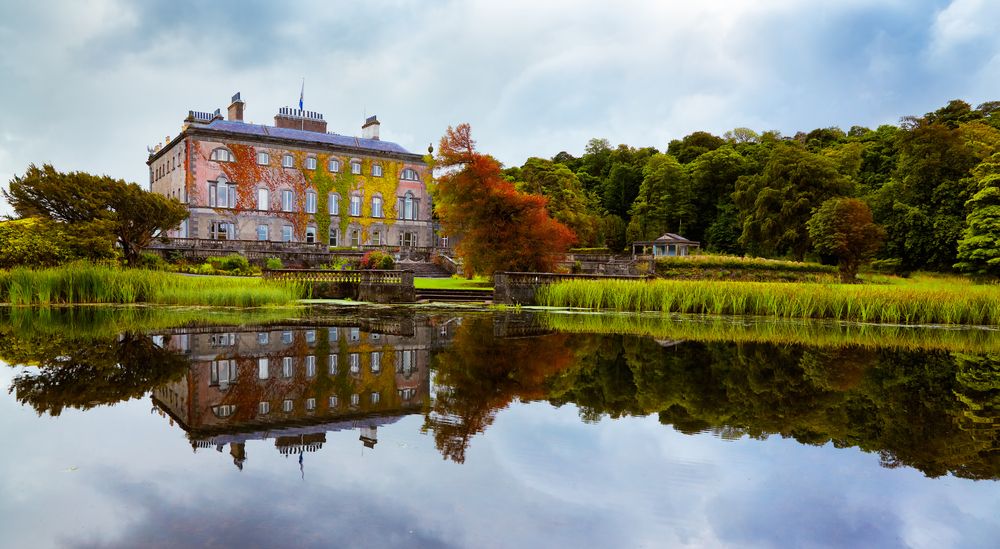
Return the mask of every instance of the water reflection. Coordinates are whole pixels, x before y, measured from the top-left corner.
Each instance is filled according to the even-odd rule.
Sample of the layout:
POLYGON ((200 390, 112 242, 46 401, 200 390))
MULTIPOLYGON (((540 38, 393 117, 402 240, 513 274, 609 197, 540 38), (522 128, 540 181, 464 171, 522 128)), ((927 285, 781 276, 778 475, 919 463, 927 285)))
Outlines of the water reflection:
POLYGON ((423 415, 423 428, 444 458, 462 464, 475 438, 490 429, 498 412, 515 402, 546 401, 555 406, 576 405, 583 421, 656 414, 660 422, 688 435, 707 431, 725 439, 783 437, 814 446, 856 447, 877 455, 883 467, 912 467, 931 477, 947 474, 974 479, 996 479, 1000 473, 997 430, 1000 399, 1000 354, 948 351, 939 344, 931 351, 842 344, 767 343, 746 338, 738 342, 720 341, 717 332, 707 341, 611 334, 558 332, 531 314, 399 314, 217 326, 191 325, 111 334, 90 328, 79 331, 50 318, 53 330, 39 329, 39 324, 7 321, 0 325, 0 358, 11 364, 31 365, 16 375, 10 389, 21 403, 56 417, 67 407, 85 409, 151 394, 157 409, 184 430, 193 448, 227 450, 241 470, 248 459, 247 441, 273 439, 276 452, 293 456, 321 450, 329 432, 356 430, 361 448, 376 448, 379 428, 412 414, 423 415))

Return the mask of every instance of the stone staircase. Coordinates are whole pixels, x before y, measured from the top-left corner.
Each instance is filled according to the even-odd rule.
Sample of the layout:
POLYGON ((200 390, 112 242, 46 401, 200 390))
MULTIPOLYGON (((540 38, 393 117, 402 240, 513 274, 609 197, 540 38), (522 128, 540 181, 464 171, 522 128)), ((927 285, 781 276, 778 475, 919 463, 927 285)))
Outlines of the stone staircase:
POLYGON ((407 270, 413 270, 415 278, 449 278, 453 275, 447 271, 434 263, 426 262, 414 262, 402 261, 397 263, 396 269, 407 270))
POLYGON ((437 289, 418 289, 416 292, 416 299, 418 302, 424 300, 434 302, 461 302, 484 303, 493 299, 493 289, 465 289, 459 290, 437 289))

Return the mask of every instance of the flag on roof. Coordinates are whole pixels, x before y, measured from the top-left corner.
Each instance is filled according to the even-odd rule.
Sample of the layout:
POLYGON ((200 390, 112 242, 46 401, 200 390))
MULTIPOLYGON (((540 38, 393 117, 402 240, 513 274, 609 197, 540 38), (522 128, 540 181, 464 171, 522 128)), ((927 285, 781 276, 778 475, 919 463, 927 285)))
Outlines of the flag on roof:
POLYGON ((300 93, 300 97, 299 106, 300 110, 303 110, 304 89, 304 79, 303 77, 302 89, 300 93))

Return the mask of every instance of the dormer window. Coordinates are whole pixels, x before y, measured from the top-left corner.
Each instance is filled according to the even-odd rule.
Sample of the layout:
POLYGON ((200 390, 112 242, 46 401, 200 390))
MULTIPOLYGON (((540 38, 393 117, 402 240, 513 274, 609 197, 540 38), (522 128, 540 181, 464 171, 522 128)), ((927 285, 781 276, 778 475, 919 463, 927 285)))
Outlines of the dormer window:
POLYGON ((417 172, 410 168, 406 168, 408 169, 404 169, 401 175, 401 179, 406 180, 410 180, 415 181, 418 179, 417 172))
POLYGON ((381 165, 377 164, 373 164, 372 169, 371 175, 375 177, 382 177, 383 175, 383 171, 381 165))
POLYGON ((351 165, 351 173, 354 174, 358 175, 362 173, 361 167, 361 163, 359 162, 352 162, 351 165))
POLYGON ((331 159, 328 164, 328 171, 335 173, 340 172, 340 160, 331 159))
POLYGON ((210 156, 210 160, 214 161, 223 162, 234 162, 235 158, 232 152, 224 148, 219 148, 212 151, 210 156))
POLYGON ((292 155, 287 154, 282 157, 282 167, 287 168, 292 168, 294 164, 293 157, 292 155))
POLYGON ((311 170, 315 170, 317 165, 317 161, 316 158, 312 157, 308 157, 306 160, 306 169, 311 170))
POLYGON ((270 162, 270 157, 269 153, 265 152, 257 152, 257 161, 258 165, 267 166, 270 162))

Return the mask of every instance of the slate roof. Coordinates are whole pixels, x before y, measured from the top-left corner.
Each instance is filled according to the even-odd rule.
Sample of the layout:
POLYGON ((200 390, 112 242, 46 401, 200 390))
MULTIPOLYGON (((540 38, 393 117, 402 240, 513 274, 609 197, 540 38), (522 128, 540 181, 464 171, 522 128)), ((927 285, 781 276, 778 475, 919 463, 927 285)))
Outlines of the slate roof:
POLYGON ((269 137, 298 140, 382 152, 408 154, 412 153, 396 143, 372 139, 367 139, 342 135, 301 130, 215 119, 208 123, 195 122, 190 124, 190 128, 213 130, 229 132, 260 137, 269 137))

